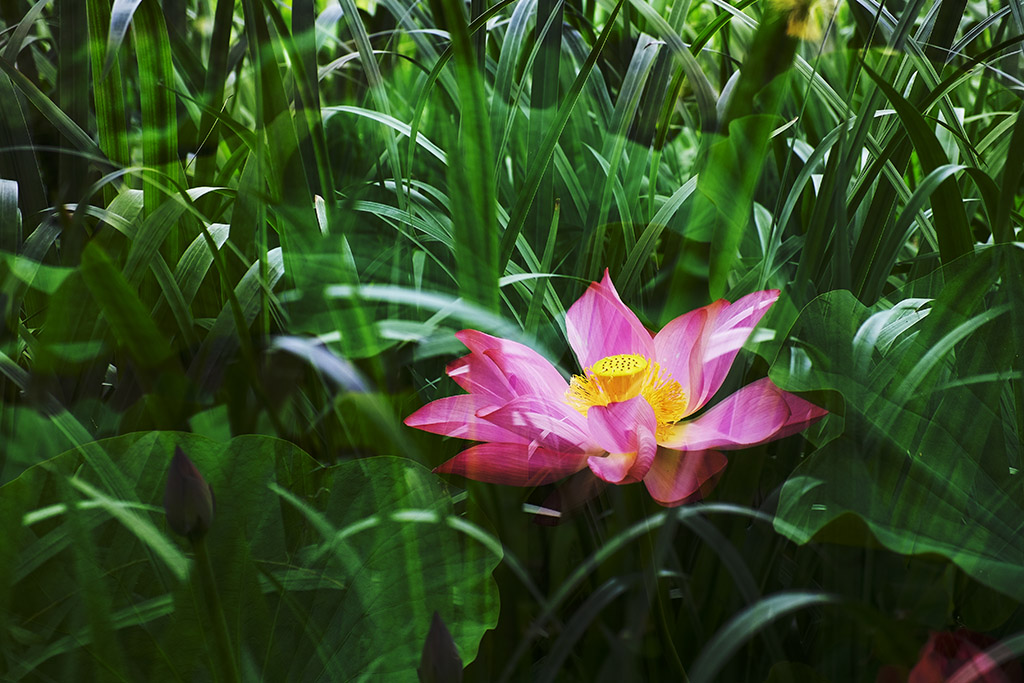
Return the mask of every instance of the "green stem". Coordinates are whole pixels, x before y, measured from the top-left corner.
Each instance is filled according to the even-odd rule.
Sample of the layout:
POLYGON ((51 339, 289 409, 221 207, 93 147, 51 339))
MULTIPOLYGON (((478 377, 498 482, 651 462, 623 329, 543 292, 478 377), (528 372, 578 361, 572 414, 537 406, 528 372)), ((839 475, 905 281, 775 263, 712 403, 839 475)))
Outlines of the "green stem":
POLYGON ((191 540, 207 605, 214 628, 217 653, 221 666, 221 679, 233 683, 242 683, 232 649, 223 608, 220 600, 211 563, 206 546, 205 535, 191 540))

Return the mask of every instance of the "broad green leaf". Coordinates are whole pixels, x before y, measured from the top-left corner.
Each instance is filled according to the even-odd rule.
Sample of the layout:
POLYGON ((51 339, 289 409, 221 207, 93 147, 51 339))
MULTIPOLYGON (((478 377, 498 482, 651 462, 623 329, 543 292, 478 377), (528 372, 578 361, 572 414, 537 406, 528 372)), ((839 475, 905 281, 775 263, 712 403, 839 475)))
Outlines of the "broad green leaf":
POLYGON ((438 611, 449 626, 464 663, 474 660, 482 633, 497 623, 497 591, 490 574, 500 557, 500 544, 453 515, 452 504, 436 477, 410 460, 376 457, 323 468, 292 444, 262 436, 243 436, 224 443, 185 433, 149 432, 96 442, 132 484, 140 503, 126 503, 104 491, 91 467, 73 450, 34 467, 0 489, 0 517, 9 535, 0 550, 0 577, 5 578, 0 598, 6 627, 27 630, 33 637, 9 641, 9 674, 17 679, 56 677, 92 647, 98 635, 124 653, 130 680, 208 679, 211 674, 212 618, 189 543, 168 531, 161 503, 168 466, 176 446, 187 454, 216 493, 216 513, 206 540, 234 655, 250 672, 266 680, 323 681, 373 679, 413 680, 433 611, 438 611), (108 619, 84 626, 90 587, 77 583, 68 563, 84 542, 99 571, 89 574, 109 596, 108 619), (84 493, 79 502, 57 496, 60 490, 84 493))
POLYGON ((815 538, 842 538, 844 525, 832 523, 852 515, 860 518, 884 547, 906 555, 932 553, 949 559, 976 580, 1017 599, 1024 598, 1020 568, 1024 552, 1024 509, 1019 502, 1015 423, 1003 404, 1012 400, 1006 381, 1016 374, 1010 369, 1014 345, 1005 343, 1009 311, 1019 316, 1022 302, 1008 293, 990 296, 989 285, 1024 263, 1024 251, 1017 245, 990 248, 962 258, 918 281, 869 310, 844 290, 821 295, 804 309, 789 335, 791 342, 772 366, 771 377, 786 390, 835 392, 843 398, 829 407, 845 417, 845 434, 821 447, 797 467, 781 492, 776 528, 801 544, 815 538))

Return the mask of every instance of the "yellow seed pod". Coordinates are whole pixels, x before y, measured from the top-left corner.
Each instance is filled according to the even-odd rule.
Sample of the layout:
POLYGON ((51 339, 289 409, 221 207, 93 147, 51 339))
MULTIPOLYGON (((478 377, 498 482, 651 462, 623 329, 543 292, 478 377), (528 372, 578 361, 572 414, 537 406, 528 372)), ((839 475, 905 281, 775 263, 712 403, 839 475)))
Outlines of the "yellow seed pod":
POLYGON ((650 363, 644 357, 633 354, 620 354, 603 358, 592 366, 591 371, 596 376, 604 390, 612 401, 624 401, 637 395, 644 381, 650 363))

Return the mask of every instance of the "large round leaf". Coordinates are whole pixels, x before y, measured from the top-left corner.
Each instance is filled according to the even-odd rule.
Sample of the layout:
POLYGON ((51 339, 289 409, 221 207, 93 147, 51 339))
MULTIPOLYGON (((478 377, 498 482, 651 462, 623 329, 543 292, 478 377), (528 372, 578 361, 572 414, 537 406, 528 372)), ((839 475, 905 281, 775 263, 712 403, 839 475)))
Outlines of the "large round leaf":
POLYGON ((323 468, 290 443, 262 436, 243 436, 222 444, 192 434, 160 432, 124 436, 83 446, 32 468, 0 489, 0 521, 7 537, 0 546, 1 669, 13 679, 61 680, 69 673, 93 669, 97 678, 123 677, 132 680, 217 680, 227 668, 216 647, 215 616, 189 541, 169 533, 161 506, 168 465, 177 446, 192 460, 216 493, 216 514, 206 541, 231 644, 243 680, 413 680, 432 615, 436 610, 448 626, 464 662, 473 661, 482 634, 497 622, 498 599, 491 573, 500 558, 480 541, 481 532, 452 515, 452 504, 434 475, 411 461, 389 457, 370 458, 323 468))
POLYGON ((784 388, 797 391, 828 390, 842 394, 846 425, 844 436, 824 445, 798 466, 782 489, 775 528, 801 544, 814 537, 857 542, 855 538, 836 538, 862 526, 848 524, 851 516, 859 518, 883 546, 902 554, 935 554, 954 562, 976 580, 1017 599, 1024 599, 1024 509, 1020 502, 1020 438, 1010 382, 1014 360, 1023 342, 1024 301, 1012 287, 992 295, 991 282, 1020 283, 1015 273, 1024 272, 1024 249, 1011 244, 962 258, 868 309, 846 291, 836 291, 818 297, 803 310, 790 335, 791 343, 772 367, 771 378, 784 388))

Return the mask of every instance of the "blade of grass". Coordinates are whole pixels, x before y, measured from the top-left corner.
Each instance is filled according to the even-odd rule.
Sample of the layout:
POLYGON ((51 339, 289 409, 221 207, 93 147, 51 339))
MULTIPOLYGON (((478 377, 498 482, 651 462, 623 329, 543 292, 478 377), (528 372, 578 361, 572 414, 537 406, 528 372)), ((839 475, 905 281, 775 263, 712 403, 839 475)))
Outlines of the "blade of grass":
POLYGON ((450 141, 457 157, 447 166, 455 242, 455 255, 460 288, 463 297, 490 311, 498 310, 498 293, 497 232, 493 168, 490 144, 488 116, 484 101, 484 90, 461 2, 446 0, 443 4, 445 18, 451 36, 461 107, 459 129, 455 140, 450 141))
MULTIPOLYGON (((563 15, 563 2, 559 0, 536 0, 536 25, 548 28, 536 43, 537 55, 533 63, 530 96, 530 111, 527 138, 527 160, 533 158, 539 153, 545 134, 555 119, 558 97, 563 15)), ((540 244, 551 224, 555 198, 554 194, 553 171, 549 164, 542 176, 537 192, 537 197, 531 209, 526 234, 529 242, 540 244)))
MULTIPOLYGON (((70 505, 65 530, 70 535, 75 581, 81 601, 81 608, 89 627, 95 677, 99 679, 111 676, 116 679, 127 680, 124 654, 116 636, 110 608, 112 601, 97 555, 94 543, 77 505, 70 505)), ((58 495, 61 500, 70 501, 74 500, 68 480, 58 476, 58 495)))
MULTIPOLYGON (((973 249, 973 242, 963 205, 963 196, 954 177, 946 180, 941 189, 932 196, 933 213, 942 262, 947 263, 973 249)), ((897 111, 926 171, 931 172, 948 162, 939 142, 915 107, 905 99, 882 77, 866 65, 861 65, 897 111)))
POLYGON ((200 145, 196 152, 197 158, 195 177, 196 183, 202 185, 213 184, 217 167, 217 152, 219 144, 220 133, 216 125, 218 121, 215 114, 223 105, 225 86, 228 73, 227 68, 235 0, 217 0, 207 59, 206 77, 203 94, 206 107, 202 111, 198 132, 200 145))
POLYGON ((538 683, 551 683, 557 680, 563 664, 572 652, 574 647, 587 630, 595 627, 595 620, 602 611, 640 580, 640 575, 633 574, 624 578, 614 577, 608 580, 588 595, 585 601, 580 605, 559 635, 558 639, 553 644, 549 653, 540 665, 540 669, 534 680, 538 683))
POLYGON ((1024 119, 1018 110, 1003 169, 1000 197, 992 230, 993 236, 997 242, 1007 242, 1015 240, 1015 232, 1010 220, 1010 215, 1014 207, 1016 199, 1016 191, 1019 187, 1019 182, 1024 170, 1024 119))
POLYGON ((619 0, 609 15, 604 29, 580 70, 564 99, 553 124, 548 130, 535 158, 531 160, 531 166, 510 216, 499 247, 498 273, 504 273, 545 171, 551 159, 556 144, 572 113, 589 76, 604 48, 614 28, 615 19, 625 0, 619 0))
POLYGON ((0 179, 0 251, 12 253, 19 253, 22 241, 21 226, 21 219, 18 206, 18 183, 13 180, 0 179))
MULTIPOLYGON (((57 88, 59 106, 72 120, 83 126, 87 125, 89 117, 89 38, 85 4, 79 0, 57 0, 57 10, 59 18, 58 35, 58 65, 57 88)), ((88 162, 86 158, 71 154, 62 154, 60 158, 60 180, 62 191, 67 193, 67 197, 78 198, 88 181, 88 162)), ((67 251, 77 251, 72 242, 82 243, 80 239, 72 240, 70 235, 65 235, 67 251)), ((75 262, 78 258, 69 253, 70 261, 75 262)), ((62 146, 66 146, 68 141, 62 141, 62 146)), ((82 237, 80 231, 74 237, 82 237)))
MULTIPOLYGON (((120 66, 116 59, 106 68, 104 64, 105 55, 110 43, 103 38, 110 23, 110 6, 105 0, 87 0, 86 4, 89 33, 89 46, 92 68, 93 99, 100 147, 113 164, 126 168, 130 165, 130 155, 127 131, 127 114, 125 106, 120 66)), ((104 188, 104 196, 108 205, 116 195, 116 189, 112 186, 104 188)), ((130 185, 130 177, 124 181, 130 185)))
POLYGON ((148 215, 138 229, 128 254, 123 273, 126 280, 134 289, 139 286, 152 261, 172 233, 175 226, 179 224, 190 203, 211 192, 217 191, 222 188, 204 187, 196 187, 188 190, 186 194, 168 197, 155 211, 148 215))
POLYGON ((729 504, 700 504, 679 508, 670 512, 662 511, 630 526, 605 542, 582 562, 577 564, 572 572, 548 599, 506 664, 498 683, 503 683, 510 679, 519 660, 527 652, 532 640, 543 632, 544 626, 554 613, 578 588, 581 582, 612 556, 636 540, 646 536, 663 526, 672 515, 681 522, 690 517, 712 512, 736 515, 771 522, 771 518, 755 510, 729 504))
MULTIPOLYGON (((716 129, 718 125, 714 92, 707 78, 690 49, 684 43, 675 29, 662 17, 660 13, 644 0, 630 0, 630 4, 648 23, 653 35, 664 41, 672 53, 678 59, 696 97, 702 130, 708 131, 716 129)), ((700 49, 694 46, 694 50, 700 49)))
POLYGON ((26 98, 62 135, 73 143, 77 149, 89 156, 95 162, 106 162, 105 156, 89 135, 10 62, 0 56, 0 69, 7 75, 17 88, 26 98))
POLYGON ((872 259, 865 283, 864 296, 872 302, 881 296, 883 287, 900 255, 901 249, 911 238, 914 231, 914 224, 919 212, 923 211, 925 204, 931 200, 934 193, 942 187, 946 180, 966 167, 956 165, 942 165, 930 172, 920 183, 891 229, 884 234, 872 259))
POLYGON ((652 218, 632 249, 627 252, 627 259, 620 272, 619 279, 623 293, 635 291, 643 266, 655 252, 659 238, 664 230, 682 205, 693 193, 697 189, 698 178, 694 176, 680 187, 661 207, 652 218))
POLYGON ((14 64, 24 45, 26 38, 43 11, 48 4, 50 4, 50 0, 38 0, 21 19, 17 24, 9 38, 3 52, 3 58, 14 64))
MULTIPOLYGON (((622 83, 609 129, 606 134, 601 156, 609 162, 605 180, 597 202, 591 202, 586 225, 594 230, 589 263, 582 273, 583 277, 597 279, 605 263, 604 234, 614 188, 618 179, 618 170, 626 145, 628 131, 633 124, 643 88, 658 53, 657 48, 661 44, 645 35, 640 35, 622 83)), ((619 220, 627 224, 633 222, 630 215, 620 215, 619 220)), ((634 245, 627 242, 626 249, 631 249, 634 245)))
MULTIPOLYGON (((213 262, 213 256, 209 249, 204 235, 200 234, 193 241, 185 251, 175 269, 174 275, 186 306, 190 305, 194 299, 213 262)), ((213 224, 208 227, 208 231, 212 238, 218 250, 225 244, 229 235, 229 226, 225 224, 213 224)))
MULTIPOLYGON (((418 95, 410 126, 410 140, 415 143, 417 138, 422 117, 426 109, 428 97, 435 83, 440 80, 444 84, 451 77, 444 68, 453 55, 452 45, 450 46, 437 58, 418 95)), ((517 0, 500 0, 471 23, 467 29, 471 35, 486 26, 486 22, 508 5, 517 0)), ((416 148, 415 144, 409 145, 406 167, 411 169, 413 165, 413 155, 416 148)), ((457 86, 453 84, 446 88, 451 93, 453 100, 457 98, 457 86)), ((424 53, 429 56, 435 52, 429 44, 425 46, 424 53)), ((411 175, 406 181, 406 185, 411 188, 415 181, 411 175)), ((398 12, 404 18, 408 17, 406 12, 398 12)), ((384 4, 391 5, 391 0, 383 0, 384 4)))
POLYGON ((19 93, 11 79, 6 74, 0 73, 0 147, 6 151, 0 155, 0 176, 11 179, 17 179, 19 184, 20 204, 23 216, 32 216, 41 211, 49 204, 44 191, 40 168, 33 152, 33 140, 26 117, 25 100, 19 93))
POLYGON ((721 670, 729 659, 758 631, 766 627, 772 622, 797 610, 834 603, 838 599, 827 594, 800 592, 786 592, 767 597, 739 613, 706 644, 690 671, 690 683, 709 683, 717 680, 721 670))
POLYGON ((73 476, 68 481, 90 499, 98 504, 136 536, 155 556, 160 559, 179 581, 185 581, 189 571, 189 561, 179 549, 146 518, 136 512, 121 501, 107 495, 84 480, 73 476))
MULTIPOLYGON (((154 0, 144 0, 135 10, 133 36, 138 64, 141 110, 143 162, 145 166, 158 170, 179 187, 183 182, 183 175, 178 159, 178 125, 175 103, 171 87, 175 81, 167 30, 159 3, 154 0)), ((151 183, 143 186, 145 216, 153 214, 164 200, 164 190, 151 183)), ((179 230, 174 225, 167 236, 166 254, 176 258, 179 253, 179 230)))
MULTIPOLYGON (((237 349, 251 343, 249 329, 262 310, 265 292, 270 292, 284 274, 282 248, 273 248, 267 255, 267 277, 265 281, 261 276, 261 265, 258 261, 252 264, 234 291, 238 310, 230 301, 220 312, 189 369, 189 373, 200 385, 205 393, 213 391, 224 367, 227 358, 237 349)), ((253 372, 257 368, 250 360, 247 364, 253 372)))
MULTIPOLYGON (((386 115, 391 116, 392 110, 386 84, 382 76, 367 33, 360 18, 360 14, 354 0, 339 0, 343 10, 343 19, 356 44, 365 72, 370 91, 377 109, 386 115)), ((396 142, 393 135, 381 126, 380 133, 386 148, 393 179, 399 181, 396 187, 396 195, 400 209, 405 207, 406 197, 400 181, 403 177, 401 170, 401 163, 396 142)))
POLYGON ((106 43, 105 56, 103 68, 103 74, 105 78, 116 61, 117 53, 123 41, 136 10, 143 0, 115 0, 109 10, 110 18, 108 36, 106 43))

